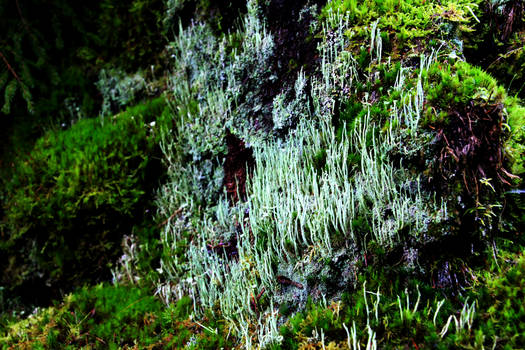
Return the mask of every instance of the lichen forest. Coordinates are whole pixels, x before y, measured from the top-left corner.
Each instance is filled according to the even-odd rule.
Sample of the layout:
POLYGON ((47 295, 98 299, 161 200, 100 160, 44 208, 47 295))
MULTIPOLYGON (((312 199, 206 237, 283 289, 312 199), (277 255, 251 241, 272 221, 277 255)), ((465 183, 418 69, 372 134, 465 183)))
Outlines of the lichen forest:
POLYGON ((525 345, 525 2, 521 0, 133 0, 129 1, 4 0, 0 7, 0 349, 465 349, 523 349, 525 345))

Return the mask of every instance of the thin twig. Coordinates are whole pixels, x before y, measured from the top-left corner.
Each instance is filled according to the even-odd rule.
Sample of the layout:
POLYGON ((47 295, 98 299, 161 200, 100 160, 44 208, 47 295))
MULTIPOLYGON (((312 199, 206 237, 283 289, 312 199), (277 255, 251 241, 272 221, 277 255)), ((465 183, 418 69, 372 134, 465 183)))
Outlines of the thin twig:
POLYGON ((172 219, 177 215, 181 213, 183 208, 181 207, 174 212, 165 220, 156 226, 159 228, 165 225, 172 219))
POLYGON ((7 58, 3 55, 1 51, 0 52, 0 57, 2 58, 8 69, 13 75, 18 82, 23 86, 23 85, 20 79, 12 67, 7 60, 7 58))
POLYGON ((514 49, 509 51, 504 54, 502 54, 487 67, 487 71, 488 70, 495 64, 500 60, 503 59, 507 59, 508 57, 509 56, 518 51, 522 49, 521 47, 514 49))

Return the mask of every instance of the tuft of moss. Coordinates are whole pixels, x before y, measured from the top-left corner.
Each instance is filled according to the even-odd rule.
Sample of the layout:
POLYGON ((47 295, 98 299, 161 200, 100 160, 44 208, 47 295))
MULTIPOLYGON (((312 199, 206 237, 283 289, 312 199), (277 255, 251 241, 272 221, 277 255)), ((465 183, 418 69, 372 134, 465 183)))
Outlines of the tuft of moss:
POLYGON ((462 61, 458 61, 453 64, 443 63, 434 63, 425 74, 428 78, 424 87, 428 103, 433 107, 439 109, 439 112, 449 112, 467 105, 472 101, 477 104, 488 103, 502 103, 506 95, 505 90, 492 76, 480 68, 462 61))

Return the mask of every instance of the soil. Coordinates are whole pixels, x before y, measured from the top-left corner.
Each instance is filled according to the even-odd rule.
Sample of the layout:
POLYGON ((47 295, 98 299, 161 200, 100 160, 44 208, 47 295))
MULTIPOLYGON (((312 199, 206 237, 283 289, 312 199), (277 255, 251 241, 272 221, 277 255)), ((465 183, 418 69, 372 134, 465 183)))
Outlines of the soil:
POLYGON ((249 173, 254 166, 255 162, 251 148, 246 148, 245 143, 234 135, 228 132, 226 137, 226 141, 228 150, 224 164, 224 178, 223 182, 226 189, 229 201, 233 205, 239 201, 246 201, 246 180, 249 173))

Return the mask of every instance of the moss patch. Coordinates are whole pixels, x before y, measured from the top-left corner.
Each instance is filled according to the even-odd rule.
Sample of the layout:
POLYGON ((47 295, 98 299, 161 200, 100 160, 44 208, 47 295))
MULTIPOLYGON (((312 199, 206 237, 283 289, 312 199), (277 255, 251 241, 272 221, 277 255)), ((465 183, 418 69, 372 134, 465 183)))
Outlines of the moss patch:
POLYGON ((157 144, 160 134, 161 116, 166 105, 162 98, 149 103, 132 108, 102 122, 98 119, 83 119, 66 131, 51 131, 38 140, 32 151, 26 156, 18 160, 12 176, 6 183, 6 194, 2 204, 4 215, 1 222, 2 234, 0 245, 2 252, 2 284, 14 288, 21 288, 16 294, 25 296, 28 286, 41 289, 43 297, 52 285, 55 293, 63 286, 70 288, 87 280, 109 277, 108 265, 118 255, 122 233, 130 231, 133 224, 142 220, 144 208, 161 173, 161 164, 154 156, 159 152, 157 144))

